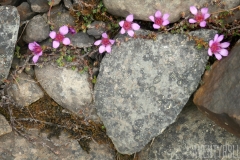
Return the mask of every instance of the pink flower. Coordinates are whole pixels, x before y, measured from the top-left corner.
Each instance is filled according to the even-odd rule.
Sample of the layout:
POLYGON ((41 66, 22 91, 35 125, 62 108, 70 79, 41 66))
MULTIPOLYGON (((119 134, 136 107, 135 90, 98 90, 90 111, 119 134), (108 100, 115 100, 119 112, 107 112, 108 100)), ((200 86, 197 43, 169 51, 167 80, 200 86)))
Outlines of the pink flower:
POLYGON ((107 51, 109 54, 111 51, 111 47, 114 43, 115 41, 111 39, 109 39, 107 34, 105 33, 102 34, 102 38, 101 40, 97 40, 94 44, 94 45, 98 45, 102 44, 99 48, 99 53, 104 53, 102 52, 107 51))
POLYGON ((205 27, 206 26, 206 22, 205 20, 210 17, 210 14, 208 12, 208 8, 203 8, 202 7, 201 12, 198 12, 197 8, 195 6, 191 6, 190 9, 191 13, 194 15, 194 19, 189 19, 189 23, 200 23, 200 24, 201 27, 205 27))
POLYGON ((162 13, 160 11, 156 11, 155 16, 155 17, 151 15, 150 17, 149 15, 149 19, 154 22, 153 27, 154 29, 158 29, 162 26, 165 26, 169 24, 168 18, 169 16, 169 14, 164 14, 162 17, 162 13))
POLYGON ((127 31, 128 35, 132 37, 134 36, 134 31, 132 30, 139 30, 140 28, 140 27, 137 23, 133 23, 133 20, 134 18, 132 14, 130 16, 129 14, 126 18, 126 21, 123 21, 125 20, 119 22, 119 25, 122 27, 120 33, 123 34, 127 31))
POLYGON ((227 56, 228 54, 228 50, 224 48, 226 48, 231 44, 228 42, 219 43, 223 40, 224 36, 225 35, 220 35, 216 34, 214 38, 214 40, 210 40, 209 43, 208 55, 211 56, 214 54, 215 56, 218 60, 222 59, 222 56, 227 56))
POLYGON ((33 59, 33 61, 35 64, 38 60, 39 56, 43 55, 42 54, 42 50, 41 46, 37 43, 35 42, 31 42, 33 43, 29 43, 28 47, 30 51, 31 50, 32 51, 34 55, 32 61, 33 59))
POLYGON ((53 40, 54 38, 53 44, 53 48, 58 48, 61 42, 62 43, 65 45, 69 45, 70 43, 70 39, 64 36, 68 33, 68 30, 69 32, 68 26, 63 26, 59 28, 59 32, 51 31, 49 35, 53 40))
POLYGON ((68 25, 69 33, 74 34, 76 33, 76 31, 73 27, 69 26, 68 25))

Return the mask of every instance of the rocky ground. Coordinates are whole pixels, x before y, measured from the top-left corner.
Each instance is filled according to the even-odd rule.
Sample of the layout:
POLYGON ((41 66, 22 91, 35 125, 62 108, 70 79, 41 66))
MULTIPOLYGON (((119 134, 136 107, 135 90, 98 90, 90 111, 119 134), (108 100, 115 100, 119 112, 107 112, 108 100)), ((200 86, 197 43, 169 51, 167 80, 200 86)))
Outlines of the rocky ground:
POLYGON ((240 1, 234 0, 206 1, 196 2, 192 0, 182 1, 158 1, 148 0, 143 3, 130 0, 51 0, 7 0, 0 3, 0 133, 0 159, 51 159, 114 160, 195 159, 240 159, 240 108, 239 104, 240 90, 239 56, 240 18, 240 1), (224 35, 223 42, 231 43, 227 49, 229 54, 218 61, 214 56, 209 57, 209 41, 214 39, 216 34, 224 35), (211 15, 206 21, 206 27, 200 27, 198 23, 190 24, 189 19, 194 17, 189 10, 189 6, 207 7, 211 15), (134 36, 128 33, 121 34, 121 23, 130 13, 134 15, 134 23, 138 24, 141 29, 134 31, 134 36), (149 18, 158 10, 169 15, 169 24, 157 30, 149 18), (114 43, 111 47, 111 53, 104 52, 96 45, 96 41, 101 39, 103 33, 107 33, 114 43), (70 44, 64 45, 65 41, 56 48, 50 35, 54 30, 58 36, 70 39, 70 44), (41 46, 42 54, 38 55, 27 46, 35 41, 41 46), (60 35, 62 26, 66 26, 68 30, 76 32, 60 35), (36 64, 32 59, 37 56, 36 64))

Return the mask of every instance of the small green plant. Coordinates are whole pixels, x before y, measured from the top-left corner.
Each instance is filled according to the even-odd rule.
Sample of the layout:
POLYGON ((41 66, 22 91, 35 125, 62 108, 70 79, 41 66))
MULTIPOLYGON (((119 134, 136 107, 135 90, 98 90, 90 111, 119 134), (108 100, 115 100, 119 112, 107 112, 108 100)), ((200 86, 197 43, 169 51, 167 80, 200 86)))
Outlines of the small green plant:
POLYGON ((15 49, 15 57, 16 55, 18 59, 19 58, 21 57, 20 51, 20 47, 17 45, 15 49))
POLYGON ((211 68, 211 66, 210 65, 206 65, 205 69, 208 70, 212 69, 211 68))
POLYGON ((68 56, 65 56, 66 61, 68 62, 72 62, 73 61, 73 57, 70 55, 66 55, 68 56))
POLYGON ((72 66, 71 69, 74 71, 76 68, 76 66, 72 66))
POLYGON ((102 130, 105 130, 105 126, 103 124, 101 127, 102 130))
POLYGON ((63 67, 64 66, 63 57, 64 56, 60 56, 56 61, 58 65, 58 66, 63 67))
POLYGON ((97 80, 96 76, 94 76, 92 80, 92 83, 95 84, 96 84, 97 80))
POLYGON ((89 67, 88 66, 84 66, 84 67, 80 72, 80 74, 82 74, 86 72, 87 72, 89 67))

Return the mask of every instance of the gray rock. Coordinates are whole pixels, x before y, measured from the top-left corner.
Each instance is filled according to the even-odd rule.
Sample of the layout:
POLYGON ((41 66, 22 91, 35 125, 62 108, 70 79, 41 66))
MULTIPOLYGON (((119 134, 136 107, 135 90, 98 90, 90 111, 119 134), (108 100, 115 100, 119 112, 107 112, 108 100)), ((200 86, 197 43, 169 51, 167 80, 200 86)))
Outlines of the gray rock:
POLYGON ((31 7, 32 11, 40 13, 43 13, 48 11, 50 6, 49 5, 47 0, 28 0, 28 3, 32 4, 31 5, 31 7))
POLYGON ((8 74, 9 74, 9 69, 10 69, 14 53, 14 50, 17 39, 19 26, 20 22, 20 17, 16 8, 11 6, 0 6, 0 84, 2 84, 2 80, 6 79, 8 74))
POLYGON ((39 42, 40 42, 48 38, 49 36, 50 30, 49 26, 42 16, 40 15, 36 15, 38 16, 33 17, 28 24, 26 28, 26 31, 23 36, 23 40, 27 43, 30 43, 34 41, 39 42))
POLYGON ((88 36, 90 35, 87 34, 82 32, 78 32, 78 33, 72 35, 70 34, 67 35, 67 37, 69 37, 71 41, 71 44, 75 47, 81 48, 88 47, 92 46, 94 42, 94 39, 88 36))
POLYGON ((54 0, 52 6, 54 6, 58 5, 61 1, 62 0, 54 0))
POLYGON ((33 139, 30 141, 23 137, 17 134, 11 133, 0 137, 0 159, 8 160, 17 159, 24 159, 31 160, 35 159, 48 160, 50 159, 55 160, 108 160, 114 160, 115 154, 113 150, 108 146, 104 144, 99 144, 92 142, 90 144, 91 149, 89 154, 81 148, 79 144, 76 140, 69 138, 69 135, 63 131, 58 139, 54 137, 50 139, 47 138, 47 134, 43 132, 39 133, 36 129, 30 129, 25 136, 33 139))
POLYGON ((44 95, 44 94, 40 87, 38 86, 36 81, 32 78, 24 73, 21 73, 21 75, 20 73, 16 79, 19 81, 12 80, 10 80, 14 82, 6 89, 8 95, 12 97, 18 105, 23 106, 27 106, 43 97, 44 95))
POLYGON ((50 16, 51 20, 51 21, 53 24, 54 30, 57 31, 58 31, 61 26, 66 25, 74 26, 75 22, 74 21, 74 17, 69 14, 70 13, 66 12, 62 11, 64 12, 58 12, 58 14, 54 14, 50 16))
POLYGON ((95 21, 91 24, 90 25, 89 27, 88 25, 87 33, 90 35, 94 36, 96 39, 101 38, 102 33, 106 32, 106 24, 103 22, 99 21, 95 21))
POLYGON ((73 112, 77 114, 80 110, 87 108, 92 101, 91 85, 88 81, 88 77, 87 73, 80 74, 79 72, 64 68, 59 68, 56 66, 46 65, 42 68, 35 68, 35 73, 38 80, 41 85, 50 97, 54 99, 57 103, 63 107, 68 109, 73 112))
MULTIPOLYGON (((158 34, 156 40, 142 39, 132 39, 112 47, 112 53, 105 56, 101 62, 100 71, 95 88, 95 100, 97 111, 107 130, 107 134, 112 140, 116 148, 120 153, 127 154, 131 154, 139 151, 154 137, 162 133, 169 124, 173 123, 192 93, 194 92, 197 87, 206 64, 208 58, 207 49, 197 50, 193 41, 189 41, 186 35, 176 34, 158 34)), ((212 30, 202 30, 190 33, 207 41, 211 39, 216 32, 212 30)))
POLYGON ((5 134, 12 132, 12 128, 7 121, 4 116, 0 114, 0 136, 4 135, 5 134))
POLYGON ((72 2, 70 1, 72 0, 64 0, 64 4, 66 8, 71 9, 73 6, 72 2))
POLYGON ((24 2, 22 3, 17 8, 18 12, 20 15, 20 20, 23 21, 31 19, 36 13, 32 12, 30 5, 26 2, 24 2))
POLYGON ((215 1, 203 0, 199 1, 193 0, 157 0, 159 1, 153 0, 142 0, 137 2, 137 4, 135 0, 103 0, 103 2, 108 11, 109 12, 115 15, 125 17, 130 14, 130 13, 134 15, 134 18, 147 21, 150 21, 149 16, 154 14, 159 9, 162 13, 166 13, 171 14, 169 18, 170 22, 174 22, 178 21, 181 17, 182 12, 184 12, 187 16, 191 14, 189 10, 190 5, 191 6, 198 6, 201 8, 207 5, 209 9, 210 13, 217 12, 221 10, 234 8, 235 7, 239 5, 239 0, 227 0, 215 1))
POLYGON ((240 158, 240 148, 239 146, 240 142, 239 138, 229 133, 225 130, 217 125, 198 111, 197 107, 193 103, 191 98, 188 103, 180 114, 175 123, 171 125, 160 135, 155 138, 153 142, 151 142, 138 154, 139 160, 177 159, 227 159, 232 160, 240 158))
POLYGON ((17 5, 15 4, 19 1, 17 0, 1 0, 0 3, 0 5, 17 5))

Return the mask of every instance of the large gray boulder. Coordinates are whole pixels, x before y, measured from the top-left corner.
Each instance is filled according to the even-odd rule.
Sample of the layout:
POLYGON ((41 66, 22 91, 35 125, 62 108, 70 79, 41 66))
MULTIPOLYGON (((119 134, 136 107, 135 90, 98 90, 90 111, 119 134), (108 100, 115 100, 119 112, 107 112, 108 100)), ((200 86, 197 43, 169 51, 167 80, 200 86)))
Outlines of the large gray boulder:
POLYGON ((147 21, 150 21, 149 16, 154 14, 159 9, 162 13, 166 13, 171 14, 169 18, 170 22, 175 22, 181 18, 182 13, 186 13, 186 16, 190 14, 189 7, 192 6, 196 6, 201 7, 208 6, 210 14, 211 13, 216 12, 221 10, 234 8, 235 7, 239 5, 239 0, 224 0, 213 2, 215 1, 203 0, 199 1, 193 0, 103 0, 104 4, 104 5, 110 13, 120 16, 125 17, 130 14, 134 14, 134 18, 147 21))
POLYGON ((0 84, 2 84, 2 81, 6 78, 9 73, 14 53, 14 50, 17 39, 19 26, 20 22, 20 17, 16 8, 12 6, 0 6, 0 84))
MULTIPOLYGON (((95 88, 95 104, 99 115, 107 130, 107 134, 112 140, 116 148, 120 153, 127 154, 131 154, 139 151, 154 137, 162 133, 166 127, 173 123, 192 93, 194 92, 198 85, 208 59, 207 49, 197 50, 194 41, 189 41, 187 35, 177 34, 159 34, 155 41, 151 39, 130 39, 125 42, 121 42, 119 46, 113 46, 111 54, 107 54, 102 61, 99 74, 95 88)), ((216 32, 212 30, 199 30, 190 34, 203 38, 207 41, 211 39, 216 32)))
POLYGON ((138 154, 139 160, 158 160, 163 159, 170 160, 201 159, 223 159, 236 160, 240 158, 240 148, 239 146, 240 142, 239 138, 229 133, 224 129, 218 126, 213 122, 201 113, 193 103, 191 99, 180 114, 175 123, 169 126, 162 134, 158 136, 151 142, 138 154))

